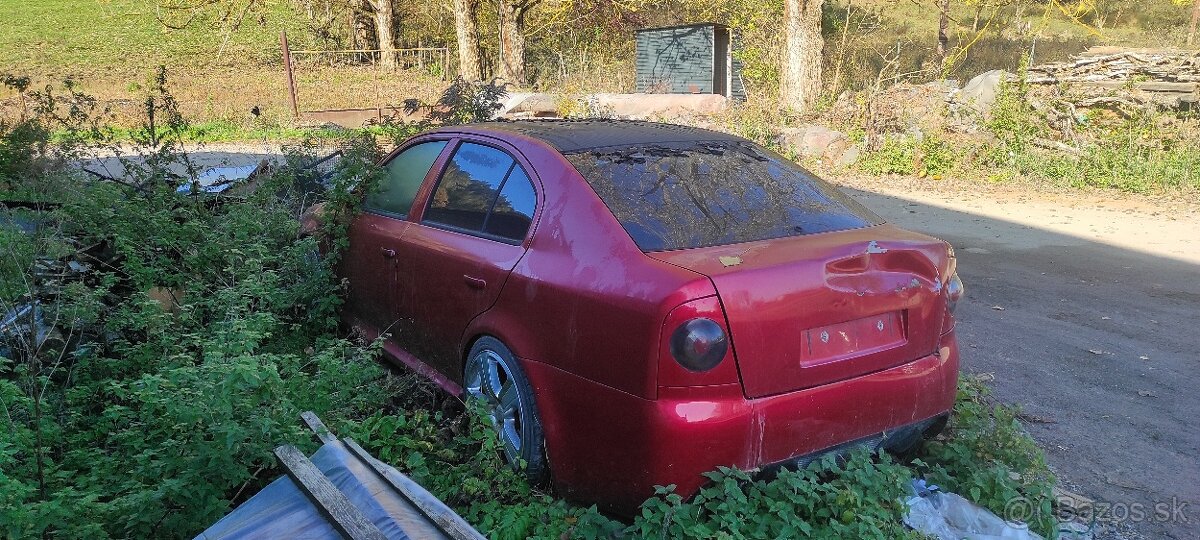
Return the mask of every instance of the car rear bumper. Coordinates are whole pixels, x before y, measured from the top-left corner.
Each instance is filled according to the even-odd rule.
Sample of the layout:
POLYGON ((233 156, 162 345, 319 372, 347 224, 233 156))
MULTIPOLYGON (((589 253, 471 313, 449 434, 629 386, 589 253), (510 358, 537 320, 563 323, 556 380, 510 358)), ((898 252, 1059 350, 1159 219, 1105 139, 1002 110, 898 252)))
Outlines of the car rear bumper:
POLYGON ((674 484, 678 493, 689 496, 704 484, 703 474, 724 465, 750 471, 769 468, 862 440, 878 447, 876 438, 902 428, 923 429, 927 422, 949 412, 954 404, 958 371, 958 350, 954 332, 945 335, 938 353, 889 369, 817 387, 756 399, 746 399, 739 384, 680 388, 661 388, 657 400, 648 400, 588 381, 539 362, 525 361, 526 369, 534 386, 545 431, 547 452, 556 487, 566 497, 593 503, 619 513, 632 513, 644 499, 654 494, 654 486, 674 484))

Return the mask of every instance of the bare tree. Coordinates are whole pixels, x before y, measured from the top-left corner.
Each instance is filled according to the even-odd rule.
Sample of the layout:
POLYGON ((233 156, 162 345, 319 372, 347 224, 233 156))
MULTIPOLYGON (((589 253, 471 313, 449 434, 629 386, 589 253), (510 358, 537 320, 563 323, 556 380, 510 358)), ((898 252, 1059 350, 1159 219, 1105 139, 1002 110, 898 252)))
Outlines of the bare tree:
POLYGON ((783 107, 802 112, 815 101, 821 90, 821 71, 823 40, 821 33, 821 11, 823 0, 784 0, 784 16, 785 32, 780 94, 780 102, 783 107))
POLYGON ((525 40, 527 16, 530 10, 537 4, 539 0, 498 0, 498 11, 500 51, 500 74, 506 81, 518 84, 524 84, 528 81, 525 66, 525 40))
POLYGON ((478 21, 478 0, 453 0, 453 8, 457 41, 459 64, 459 73, 462 78, 469 81, 477 81, 482 79, 482 73, 479 48, 478 21))

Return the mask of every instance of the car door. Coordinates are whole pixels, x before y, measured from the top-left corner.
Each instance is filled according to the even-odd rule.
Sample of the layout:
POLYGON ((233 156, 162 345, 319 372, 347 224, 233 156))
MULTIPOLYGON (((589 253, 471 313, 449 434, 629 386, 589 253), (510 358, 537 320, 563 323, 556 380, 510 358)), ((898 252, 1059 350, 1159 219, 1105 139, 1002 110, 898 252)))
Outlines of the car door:
POLYGON ((536 209, 538 193, 525 165, 518 160, 516 153, 492 143, 464 140, 454 149, 430 194, 418 221, 405 230, 401 240, 402 256, 398 286, 406 297, 401 303, 405 317, 412 316, 416 332, 405 346, 451 380, 461 381, 461 340, 468 324, 473 318, 492 306, 510 272, 526 251, 526 241, 536 209))
POLYGON ((361 213, 352 221, 348 231, 349 245, 342 263, 342 274, 348 281, 348 296, 346 308, 354 324, 361 325, 376 333, 391 331, 399 316, 398 303, 400 299, 397 289, 397 254, 403 233, 411 225, 407 219, 418 191, 431 172, 436 161, 448 145, 448 140, 427 140, 416 142, 403 148, 383 164, 384 177, 378 187, 365 195, 361 213))

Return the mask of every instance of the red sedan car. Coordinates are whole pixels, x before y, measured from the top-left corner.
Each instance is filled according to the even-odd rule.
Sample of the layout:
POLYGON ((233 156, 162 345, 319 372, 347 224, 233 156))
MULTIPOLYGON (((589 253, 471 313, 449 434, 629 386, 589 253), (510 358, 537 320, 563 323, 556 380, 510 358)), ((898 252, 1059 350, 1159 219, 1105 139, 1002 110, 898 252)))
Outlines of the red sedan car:
POLYGON ((738 137, 689 127, 630 121, 511 121, 441 128, 409 139, 387 158, 385 185, 366 196, 341 268, 349 283, 348 320, 369 336, 387 335, 385 352, 452 392, 484 400, 509 458, 535 480, 550 478, 561 495, 629 513, 659 485, 674 484, 682 495, 694 493, 718 465, 755 471, 805 462, 818 454, 859 446, 905 449, 942 426, 954 402, 958 365, 952 308, 962 293, 952 248, 941 240, 896 228, 785 158, 738 137))

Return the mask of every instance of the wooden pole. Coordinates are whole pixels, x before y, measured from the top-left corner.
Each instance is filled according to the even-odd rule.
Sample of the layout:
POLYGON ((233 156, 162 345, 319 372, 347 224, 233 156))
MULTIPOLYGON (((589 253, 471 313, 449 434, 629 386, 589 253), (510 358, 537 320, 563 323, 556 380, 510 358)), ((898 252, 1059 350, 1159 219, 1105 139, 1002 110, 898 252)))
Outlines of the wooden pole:
POLYGON ((281 31, 281 45, 289 92, 290 103, 294 118, 299 118, 299 113, 296 88, 290 51, 287 40, 286 31, 281 31))

